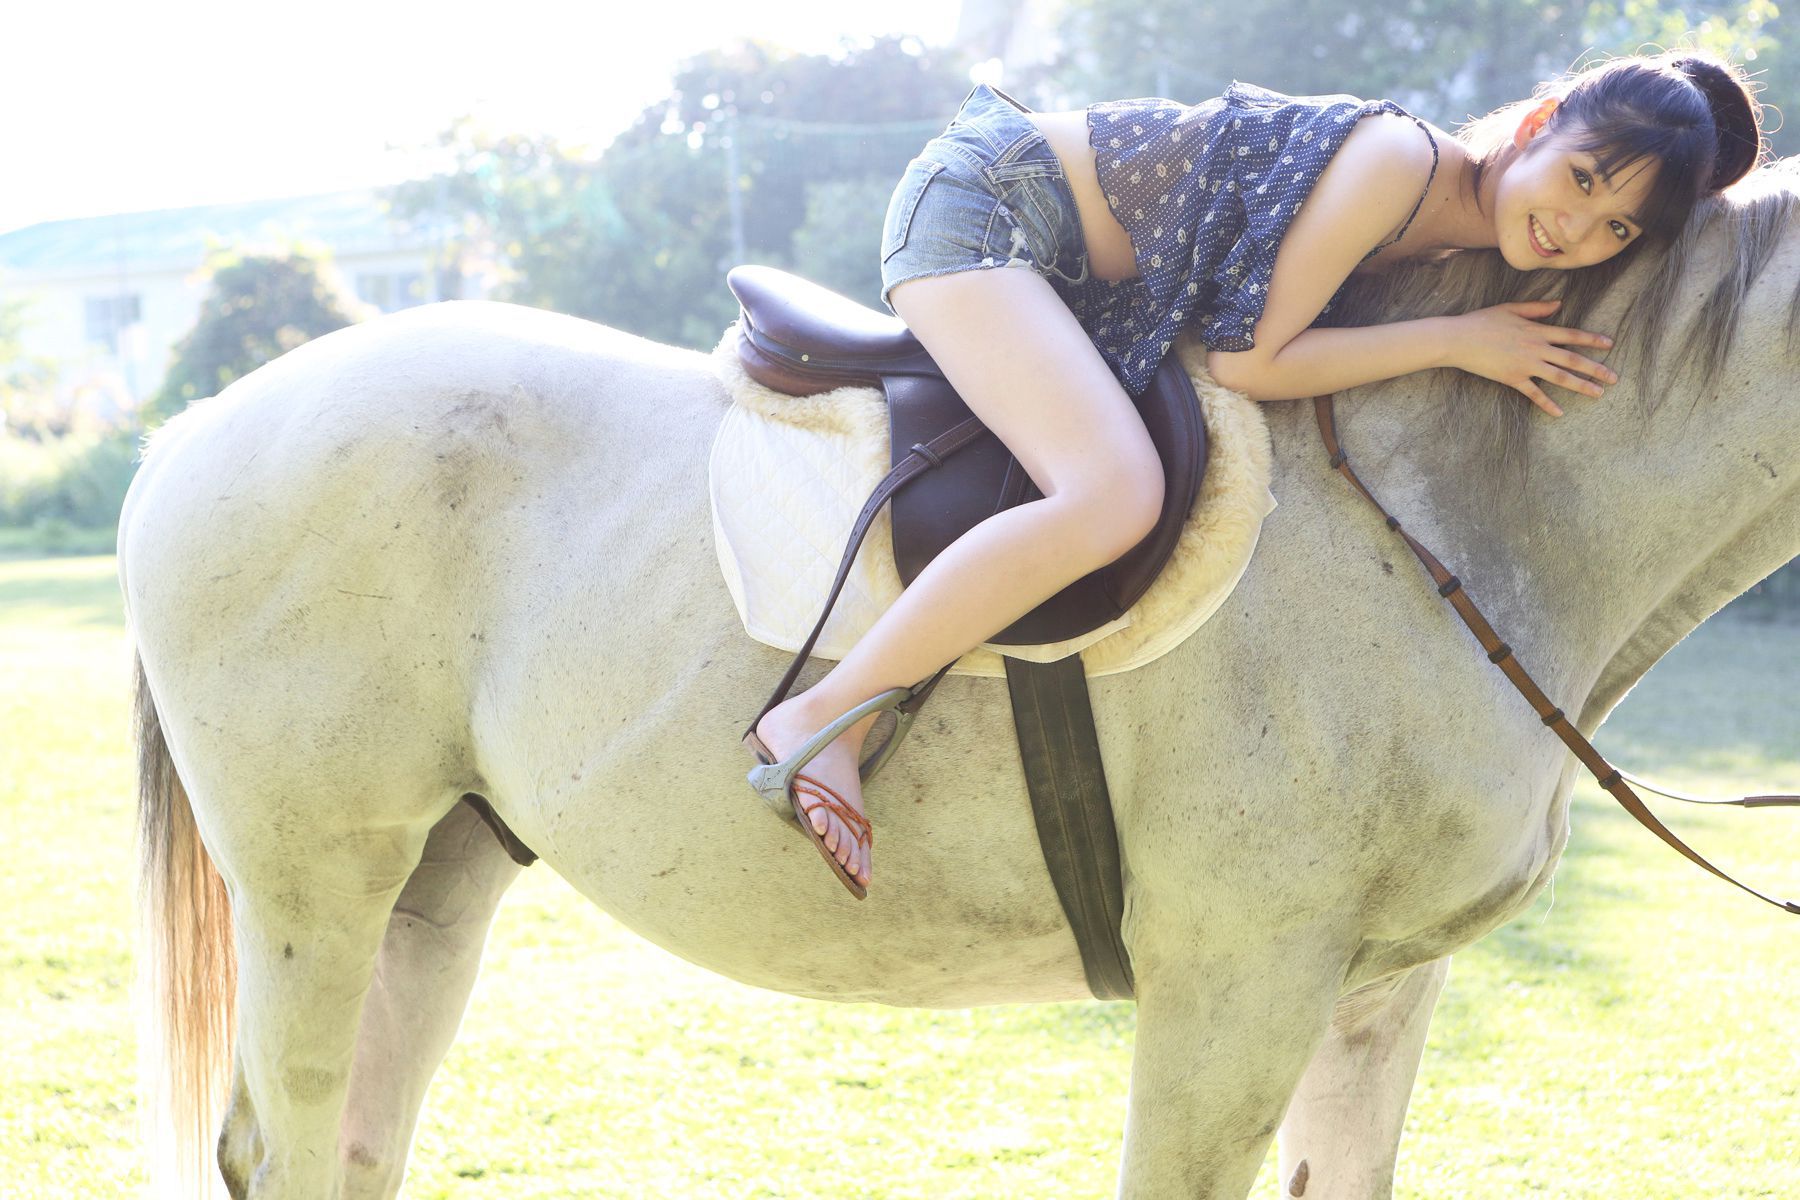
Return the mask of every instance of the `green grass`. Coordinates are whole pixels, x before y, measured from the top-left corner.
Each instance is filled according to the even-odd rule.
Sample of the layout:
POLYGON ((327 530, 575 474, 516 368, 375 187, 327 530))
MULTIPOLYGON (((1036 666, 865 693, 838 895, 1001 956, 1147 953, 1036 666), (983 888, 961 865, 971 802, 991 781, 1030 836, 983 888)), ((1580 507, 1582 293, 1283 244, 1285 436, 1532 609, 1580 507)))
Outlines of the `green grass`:
MULTIPOLYGON (((820 1004, 763 993, 712 976, 635 940, 540 867, 525 873, 503 906, 462 1035, 436 1080, 417 1138, 407 1195, 432 1198, 595 1197, 1086 1197, 1112 1194, 1133 1030, 1132 1007, 1096 1003, 938 1013, 820 1004)), ((1641 831, 1589 782, 1579 789, 1574 840, 1554 888, 1529 913, 1456 959, 1413 1099, 1397 1194, 1426 1198, 1800 1197, 1800 1022, 1793 1021, 1799 924, 1702 874, 1641 831)), ((8 864, 0 880, 0 1196, 114 1197, 140 1194, 144 1182, 133 1140, 133 1036, 128 1010, 132 898, 126 653, 111 557, 0 560, 0 811, 8 864)), ((1607 725, 1600 746, 1627 766, 1697 790, 1800 789, 1800 626, 1712 621, 1661 664, 1607 725)), ((1800 812, 1672 811, 1677 829, 1726 866, 1777 890, 1800 891, 1800 812)), ((1279 1195, 1272 1164, 1257 1185, 1258 1200, 1279 1195)))
POLYGON ((116 528, 80 528, 58 520, 46 520, 31 526, 0 526, 0 560, 50 556, 111 554, 116 544, 116 528))

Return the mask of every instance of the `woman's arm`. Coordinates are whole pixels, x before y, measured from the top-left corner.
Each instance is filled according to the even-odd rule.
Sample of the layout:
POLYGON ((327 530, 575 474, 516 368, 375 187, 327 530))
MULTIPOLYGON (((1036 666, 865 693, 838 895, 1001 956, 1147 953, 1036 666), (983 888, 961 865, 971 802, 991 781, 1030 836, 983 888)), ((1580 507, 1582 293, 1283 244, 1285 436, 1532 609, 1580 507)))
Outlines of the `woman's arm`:
POLYGON ((1453 365, 1450 318, 1429 318, 1363 327, 1304 329, 1274 354, 1265 351, 1259 322, 1257 349, 1238 353, 1212 351, 1207 354, 1208 369, 1216 381, 1257 401, 1305 398, 1428 369, 1453 365))
POLYGON ((1512 386, 1554 417, 1563 413, 1535 382, 1538 378, 1595 398, 1603 394, 1602 385, 1575 372, 1580 371, 1612 384, 1618 376, 1608 368, 1559 347, 1570 344, 1609 348, 1612 340, 1605 336, 1543 323, 1561 303, 1553 300, 1509 303, 1456 316, 1418 319, 1364 327, 1305 329, 1274 355, 1254 366, 1255 377, 1233 382, 1243 365, 1224 362, 1225 377, 1219 374, 1220 360, 1245 359, 1256 353, 1230 354, 1208 352, 1208 367, 1216 381, 1259 401, 1304 398, 1436 367, 1457 367, 1512 386))
POLYGON ((1506 304, 1461 315, 1352 328, 1309 328, 1326 303, 1364 256, 1406 221, 1431 169, 1430 147, 1411 120, 1386 113, 1362 119, 1331 160, 1289 228, 1278 251, 1264 310, 1255 330, 1255 348, 1241 352, 1208 352, 1208 369, 1219 383, 1259 401, 1308 397, 1435 367, 1454 366, 1512 386, 1554 416, 1562 413, 1534 381, 1541 379, 1595 396, 1601 389, 1585 375, 1612 382, 1610 370, 1564 348, 1570 344, 1605 348, 1611 342, 1599 335, 1542 323, 1557 307, 1553 301, 1506 304))

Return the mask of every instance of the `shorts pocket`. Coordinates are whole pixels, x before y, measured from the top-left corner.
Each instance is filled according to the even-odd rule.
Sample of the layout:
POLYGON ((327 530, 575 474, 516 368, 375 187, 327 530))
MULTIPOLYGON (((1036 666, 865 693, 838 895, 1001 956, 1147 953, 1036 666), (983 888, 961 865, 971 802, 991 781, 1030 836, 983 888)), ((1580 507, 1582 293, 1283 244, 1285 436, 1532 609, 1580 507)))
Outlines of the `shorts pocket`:
POLYGON ((946 165, 941 162, 915 158, 907 167, 891 199, 884 226, 882 257, 883 264, 905 246, 917 207, 931 181, 946 165))
POLYGON ((1074 283, 1085 277, 1085 247, 1077 216, 1058 190, 1066 187, 1059 164, 1039 162, 1021 162, 986 168, 991 185, 1023 230, 1029 247, 1040 266, 1074 283))

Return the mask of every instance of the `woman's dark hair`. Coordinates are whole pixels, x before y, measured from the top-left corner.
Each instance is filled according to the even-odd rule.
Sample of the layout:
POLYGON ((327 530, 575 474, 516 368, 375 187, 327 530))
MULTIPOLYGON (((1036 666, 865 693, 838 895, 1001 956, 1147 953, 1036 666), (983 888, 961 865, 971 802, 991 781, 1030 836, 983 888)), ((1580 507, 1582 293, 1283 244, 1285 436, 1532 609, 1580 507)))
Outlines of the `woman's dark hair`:
POLYGON ((1486 174, 1519 152, 1511 138, 1528 111, 1552 96, 1559 102, 1543 128, 1543 135, 1566 135, 1577 149, 1595 155, 1598 170, 1608 177, 1641 161, 1659 164, 1650 192, 1637 216, 1646 240, 1666 243, 1683 227, 1699 198, 1742 179, 1762 158, 1760 108, 1737 69, 1715 56, 1701 51, 1672 51, 1657 55, 1616 58, 1541 86, 1532 99, 1508 105, 1458 131, 1476 157, 1472 178, 1477 197, 1486 174))

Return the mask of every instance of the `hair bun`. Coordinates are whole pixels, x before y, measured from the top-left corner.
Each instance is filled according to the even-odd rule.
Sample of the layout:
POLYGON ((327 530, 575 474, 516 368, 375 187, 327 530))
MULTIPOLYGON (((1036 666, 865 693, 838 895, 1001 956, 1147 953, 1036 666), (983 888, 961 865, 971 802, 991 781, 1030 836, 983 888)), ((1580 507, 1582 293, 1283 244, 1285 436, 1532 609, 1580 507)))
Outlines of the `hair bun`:
POLYGON ((1689 54, 1676 58, 1672 62, 1706 97, 1715 126, 1717 146, 1712 176, 1707 185, 1707 191, 1717 191, 1743 178, 1761 160, 1763 148, 1760 126, 1760 105, 1753 99, 1743 81, 1725 64, 1710 56, 1689 54))

